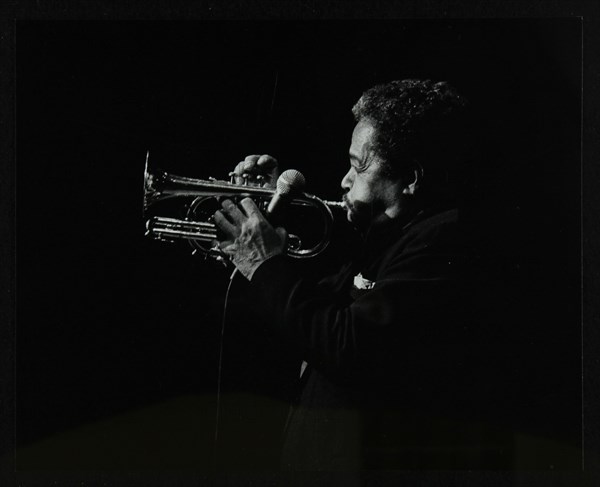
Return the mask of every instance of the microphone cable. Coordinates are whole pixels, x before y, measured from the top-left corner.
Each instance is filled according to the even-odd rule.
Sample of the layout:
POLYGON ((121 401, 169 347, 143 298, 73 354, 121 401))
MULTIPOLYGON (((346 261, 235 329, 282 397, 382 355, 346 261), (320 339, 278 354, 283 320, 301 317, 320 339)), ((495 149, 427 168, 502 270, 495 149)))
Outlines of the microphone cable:
POLYGON ((220 415, 221 386, 222 376, 222 364, 223 360, 224 338, 228 301, 231 288, 234 278, 238 272, 238 268, 235 268, 230 276, 225 296, 224 304, 221 327, 218 364, 217 379, 216 407, 215 428, 213 452, 214 456, 214 465, 216 468, 218 445, 218 439, 220 415))

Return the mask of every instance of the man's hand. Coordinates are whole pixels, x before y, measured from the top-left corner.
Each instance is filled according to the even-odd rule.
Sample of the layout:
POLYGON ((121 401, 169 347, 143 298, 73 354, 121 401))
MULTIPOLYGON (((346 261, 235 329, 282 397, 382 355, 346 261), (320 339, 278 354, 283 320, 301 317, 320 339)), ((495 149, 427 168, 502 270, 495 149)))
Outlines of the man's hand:
POLYGON ((276 159, 269 155, 249 155, 242 161, 237 164, 233 172, 235 176, 235 180, 236 184, 244 184, 244 179, 243 175, 247 175, 248 180, 252 182, 257 182, 257 176, 261 176, 264 182, 268 187, 275 188, 279 172, 278 163, 276 159))
POLYGON ((228 255, 238 270, 249 280, 260 265, 271 257, 285 252, 287 237, 287 233, 282 227, 274 228, 262 214, 254 202, 249 198, 245 198, 240 203, 239 207, 229 200, 222 201, 222 210, 217 211, 214 216, 214 220, 219 229, 225 234, 225 240, 219 243, 220 250, 228 255))

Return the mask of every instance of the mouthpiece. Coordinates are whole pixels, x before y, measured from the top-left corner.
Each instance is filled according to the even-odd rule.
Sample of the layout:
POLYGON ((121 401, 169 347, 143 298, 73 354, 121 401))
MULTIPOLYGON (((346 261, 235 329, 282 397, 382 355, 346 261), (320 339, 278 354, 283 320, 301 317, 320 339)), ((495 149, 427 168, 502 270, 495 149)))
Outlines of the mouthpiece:
POLYGON ((329 207, 344 210, 348 209, 344 201, 337 201, 323 200, 323 203, 329 207))

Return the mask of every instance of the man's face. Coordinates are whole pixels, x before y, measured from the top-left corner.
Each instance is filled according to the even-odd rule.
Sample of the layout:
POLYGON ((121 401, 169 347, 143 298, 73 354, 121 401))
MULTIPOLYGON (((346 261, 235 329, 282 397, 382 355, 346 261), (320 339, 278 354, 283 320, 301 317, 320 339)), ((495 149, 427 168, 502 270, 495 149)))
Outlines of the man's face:
POLYGON ((394 180, 385 175, 381 160, 374 152, 372 148, 372 142, 375 131, 374 127, 367 122, 361 121, 354 128, 351 145, 349 150, 350 168, 341 183, 344 194, 343 198, 347 208, 347 219, 359 228, 366 228, 372 224, 385 219, 385 215, 392 217, 396 216, 401 208, 401 185, 399 180, 394 180))

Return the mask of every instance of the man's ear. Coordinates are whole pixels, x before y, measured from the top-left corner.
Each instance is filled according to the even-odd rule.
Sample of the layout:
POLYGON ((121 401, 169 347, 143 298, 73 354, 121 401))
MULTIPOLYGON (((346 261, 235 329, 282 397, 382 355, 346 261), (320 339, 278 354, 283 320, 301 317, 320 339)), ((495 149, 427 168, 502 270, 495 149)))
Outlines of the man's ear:
POLYGON ((422 167, 419 163, 415 161, 416 168, 413 171, 412 177, 413 175, 412 181, 408 185, 403 188, 402 194, 409 195, 414 195, 418 191, 424 172, 422 167))

